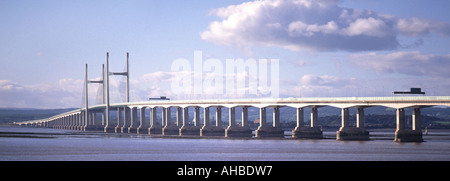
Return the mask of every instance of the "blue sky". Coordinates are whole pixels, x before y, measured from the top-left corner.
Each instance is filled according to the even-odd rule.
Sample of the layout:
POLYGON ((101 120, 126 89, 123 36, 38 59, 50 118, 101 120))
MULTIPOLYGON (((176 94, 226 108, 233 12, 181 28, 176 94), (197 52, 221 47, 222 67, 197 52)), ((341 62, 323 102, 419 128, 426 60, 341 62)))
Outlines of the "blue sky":
MULTIPOLYGON (((411 87, 421 87, 430 95, 450 95, 450 74, 446 69, 450 67, 450 14, 447 10, 450 6, 450 2, 443 0, 429 1, 421 0, 371 1, 367 0, 351 1, 245 1, 239 0, 179 1, 99 0, 95 1, 73 0, 2 0, 0 6, 0 107, 22 107, 43 108, 80 107, 84 76, 84 64, 89 63, 89 79, 99 78, 101 64, 105 63, 105 53, 110 52, 111 71, 123 71, 126 52, 130 52, 131 86, 132 101, 139 101, 161 95, 177 98, 170 90, 170 82, 174 75, 171 71, 171 64, 177 57, 192 61, 194 50, 202 50, 204 58, 216 58, 223 61, 228 58, 280 59, 280 97, 378 96, 390 96, 392 90, 405 90, 411 87)), ((120 95, 113 95, 114 101, 120 101, 120 95)), ((92 94, 96 94, 96 87, 92 85, 92 94)), ((113 77, 117 82, 121 77, 113 77)))

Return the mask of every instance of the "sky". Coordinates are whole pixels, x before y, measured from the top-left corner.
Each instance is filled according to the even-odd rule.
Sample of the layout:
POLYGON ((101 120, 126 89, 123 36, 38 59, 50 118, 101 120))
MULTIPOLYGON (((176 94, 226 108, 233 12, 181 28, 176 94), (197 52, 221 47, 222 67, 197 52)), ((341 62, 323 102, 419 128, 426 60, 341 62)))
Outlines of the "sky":
MULTIPOLYGON (((88 72, 90 80, 98 80, 101 76, 101 68, 109 51, 110 70, 114 72, 124 72, 126 53, 130 52, 130 101, 144 101, 151 97, 165 96, 176 99, 243 98, 246 94, 237 96, 212 94, 205 90, 202 94, 176 94, 170 84, 184 72, 173 71, 172 67, 176 59, 185 59, 194 66, 194 51, 201 51, 202 60, 214 58, 225 66, 227 59, 279 59, 279 97, 337 97, 392 96, 391 92, 395 90, 408 90, 412 87, 420 87, 430 96, 450 96, 450 14, 447 10, 450 6, 450 1, 442 0, 427 1, 423 0, 356 0, 352 1, 340 0, 317 1, 301 0, 296 1, 270 0, 254 1, 232 0, 185 1, 179 0, 158 1, 138 0, 64 0, 1 0, 0 8, 0 107, 35 108, 76 108, 82 106, 85 64, 89 66, 88 72)), ((120 102, 124 100, 123 90, 124 78, 120 76, 111 76, 111 102, 120 102)), ((89 84, 90 105, 98 103, 98 84, 89 84)), ((203 70, 204 80, 210 72, 203 70)), ((224 69, 221 76, 229 76, 224 69)), ((249 78, 244 73, 241 78, 249 78)))

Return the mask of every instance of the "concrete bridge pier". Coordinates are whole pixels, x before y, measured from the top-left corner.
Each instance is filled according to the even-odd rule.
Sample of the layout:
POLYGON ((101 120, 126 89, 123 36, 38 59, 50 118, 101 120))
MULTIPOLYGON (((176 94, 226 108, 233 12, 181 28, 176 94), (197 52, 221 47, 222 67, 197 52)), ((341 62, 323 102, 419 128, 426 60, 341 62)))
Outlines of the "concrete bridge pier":
POLYGON ((69 115, 65 116, 67 120, 66 121, 65 129, 68 130, 70 130, 72 123, 73 119, 73 115, 69 115))
POLYGON ((72 130, 77 130, 81 124, 81 113, 77 113, 75 118, 74 121, 74 125, 72 126, 72 130))
POLYGON ((51 122, 53 122, 53 128, 60 129, 60 127, 61 123, 60 123, 59 119, 57 119, 51 122))
POLYGON ((55 124, 57 124, 56 128, 57 126, 57 129, 62 129, 63 127, 63 123, 61 119, 62 118, 58 118, 56 122, 58 122, 55 124))
POLYGON ((267 126, 266 123, 266 107, 260 108, 260 125, 256 131, 255 132, 255 137, 259 138, 270 137, 276 137, 283 138, 284 136, 284 132, 281 128, 280 123, 280 115, 279 106, 275 106, 274 108, 273 106, 273 125, 271 126, 267 126))
POLYGON ((120 127, 120 132, 123 133, 128 133, 128 128, 131 124, 131 109, 128 107, 124 107, 123 110, 124 110, 123 117, 123 123, 121 129, 120 127))
POLYGON ((80 131, 84 130, 83 129, 84 121, 84 112, 80 112, 79 115, 78 122, 77 126, 75 130, 80 131))
MULTIPOLYGON (((76 126, 78 118, 78 114, 74 114, 69 117, 71 117, 70 124, 68 128, 70 130, 74 130, 76 126)), ((52 121, 53 128, 55 125, 56 123, 57 125, 57 122, 52 121)))
POLYGON ((397 142, 422 142, 424 141, 422 135, 422 133, 420 125, 420 115, 421 115, 420 111, 420 107, 413 107, 412 118, 412 130, 406 130, 405 127, 405 113, 404 108, 401 108, 397 109, 396 119, 397 127, 395 134, 395 138, 394 141, 397 142))
POLYGON ((117 108, 117 124, 115 128, 114 127, 114 131, 115 133, 119 133, 121 132, 121 128, 123 125, 123 121, 121 121, 122 117, 122 113, 120 108, 117 108))
MULTIPOLYGON (((167 108, 163 108, 163 110, 165 109, 165 111, 163 111, 163 114, 165 113, 165 116, 163 115, 163 121, 165 121, 165 125, 162 129, 162 135, 179 135, 179 129, 178 124, 173 124, 171 120, 171 107, 169 107, 167 108)), ((177 109, 177 114, 179 113, 179 109, 177 109)))
POLYGON ((196 135, 196 136, 200 135, 200 128, 201 130, 200 121, 200 114, 199 107, 195 106, 197 107, 194 107, 194 125, 189 125, 189 118, 188 107, 183 108, 183 125, 179 130, 179 134, 180 136, 185 135, 196 135))
POLYGON ((144 124, 146 123, 145 118, 145 113, 146 107, 142 107, 141 109, 140 107, 140 114, 139 125, 137 129, 136 128, 136 133, 139 134, 148 134, 149 125, 148 124, 144 124))
MULTIPOLYGON (((58 120, 53 120, 52 123, 52 128, 54 129, 58 129, 59 128, 59 124, 58 120)), ((25 126, 27 125, 25 124, 24 124, 25 126)))
POLYGON ((128 128, 127 133, 137 133, 138 124, 137 113, 137 107, 132 107, 131 110, 131 119, 130 123, 131 123, 129 127, 128 128))
POLYGON ((58 121, 58 129, 64 129, 65 126, 63 117, 57 119, 58 121))
POLYGON ((303 108, 297 108, 297 126, 292 132, 292 137, 295 138, 319 139, 323 138, 323 133, 321 129, 318 125, 318 107, 320 106, 314 106, 312 107, 311 108, 311 121, 310 126, 304 126, 303 123, 303 116, 304 112, 303 108))
POLYGON ((127 107, 123 107, 123 114, 122 123, 120 129, 120 133, 128 133, 128 128, 131 124, 131 109, 127 107))
POLYGON ((57 129, 61 129, 62 128, 62 124, 60 119, 56 119, 55 124, 55 128, 57 129))
POLYGON ((365 130, 364 125, 364 110, 362 107, 358 107, 357 110, 357 122, 356 127, 350 127, 349 124, 349 112, 348 108, 342 108, 341 115, 341 126, 339 130, 337 133, 336 140, 341 140, 339 141, 348 140, 369 140, 369 132, 365 130))
POLYGON ((158 134, 162 134, 162 125, 161 125, 163 121, 161 121, 161 124, 158 124, 157 119, 157 107, 154 107, 150 109, 150 127, 148 129, 148 133, 149 135, 158 134))
POLYGON ((200 136, 223 136, 225 135, 225 131, 222 127, 221 118, 221 108, 222 107, 218 106, 216 108, 216 124, 214 125, 210 125, 210 120, 209 113, 210 115, 209 107, 206 107, 204 110, 204 125, 200 131, 200 136))
MULTIPOLYGON (((71 126, 71 130, 77 130, 78 126, 79 126, 80 118, 81 115, 78 113, 77 114, 76 113, 73 121, 73 125, 71 126)), ((58 125, 59 127, 59 124, 58 125)))
POLYGON ((90 116, 88 118, 87 124, 85 128, 86 131, 101 131, 103 130, 103 126, 98 123, 100 122, 97 122, 97 113, 99 112, 93 111, 89 111, 90 116))
MULTIPOLYGON (((57 124, 56 126, 57 122, 55 120, 51 121, 51 122, 50 126, 51 124, 51 128, 56 129, 57 128, 57 124)), ((25 124, 24 124, 20 124, 18 125, 25 126, 25 124)), ((16 125, 17 125, 17 124, 16 123, 16 125)))
MULTIPOLYGON (((67 125, 67 129, 69 130, 73 130, 72 129, 75 123, 75 115, 73 114, 69 116, 69 125, 67 125)), ((49 127, 53 128, 55 123, 56 122, 50 121, 49 121, 49 127)))
MULTIPOLYGON (((59 123, 58 119, 56 119, 50 122, 52 122, 52 128, 57 129, 59 129, 59 123)), ((25 124, 21 124, 19 125, 27 126, 26 122, 25 124)))
MULTIPOLYGON (((50 120, 49 119, 49 124, 48 124, 50 128, 56 129, 55 128, 55 122, 50 120)), ((14 123, 14 125, 19 125, 15 123, 14 123)), ((22 125, 24 124, 19 124, 22 125)))
POLYGON ((92 131, 96 130, 94 129, 92 123, 93 125, 92 121, 93 123, 92 118, 93 120, 93 111, 90 111, 86 114, 89 115, 85 117, 84 126, 84 131, 92 131))
POLYGON ((75 115, 69 115, 69 119, 68 124, 66 127, 66 129, 71 130, 72 130, 75 124, 75 115))
POLYGON ((98 131, 103 132, 104 126, 104 115, 102 110, 100 111, 101 110, 94 112, 93 121, 94 127, 95 125, 95 130, 98 131))
POLYGON ((108 133, 113 133, 115 132, 115 128, 112 124, 112 121, 110 120, 109 113, 109 108, 108 111, 106 111, 105 110, 104 115, 108 117, 109 118, 105 120, 105 124, 103 130, 103 132, 108 133))
POLYGON ((81 113, 79 125, 77 128, 78 131, 86 131, 84 130, 86 123, 86 117, 87 117, 85 113, 86 112, 81 112, 80 115, 81 113))
MULTIPOLYGON (((109 118, 105 120, 105 125, 103 129, 104 132, 109 133, 116 133, 116 129, 118 122, 119 121, 113 121, 110 116, 111 115, 106 115, 110 113, 110 110, 106 111, 105 112, 105 116, 106 116, 109 118)), ((121 115, 118 115, 118 119, 120 116, 121 115)), ((119 108, 117 111, 119 112, 119 108)), ((117 114, 119 114, 118 112, 117 114)))
POLYGON ((75 114, 71 116, 71 122, 68 129, 71 130, 75 130, 76 127, 78 122, 78 114, 75 114))
POLYGON ((80 126, 81 128, 82 118, 82 113, 77 113, 77 117, 75 119, 75 123, 72 129, 73 130, 79 130, 80 126))
POLYGON ((96 115, 94 111, 89 111, 89 115, 87 124, 86 129, 86 131, 95 131, 96 128, 94 127, 96 126, 95 123, 95 117, 96 115))
POLYGON ((252 137, 252 130, 250 130, 248 123, 248 106, 242 106, 242 121, 241 126, 236 125, 235 116, 235 107, 231 107, 229 110, 229 125, 227 129, 225 131, 225 137, 252 137))
POLYGON ((58 125, 59 129, 65 129, 66 125, 65 124, 64 117, 60 118, 59 119, 59 127, 58 125))
MULTIPOLYGON (((75 129, 77 126, 79 118, 78 117, 79 114, 73 114, 72 117, 71 124, 70 122, 69 130, 75 130, 75 129)), ((53 122, 53 127, 55 123, 56 122, 53 122)))
POLYGON ((63 129, 64 127, 64 123, 62 118, 57 118, 58 125, 57 128, 59 129, 63 129))

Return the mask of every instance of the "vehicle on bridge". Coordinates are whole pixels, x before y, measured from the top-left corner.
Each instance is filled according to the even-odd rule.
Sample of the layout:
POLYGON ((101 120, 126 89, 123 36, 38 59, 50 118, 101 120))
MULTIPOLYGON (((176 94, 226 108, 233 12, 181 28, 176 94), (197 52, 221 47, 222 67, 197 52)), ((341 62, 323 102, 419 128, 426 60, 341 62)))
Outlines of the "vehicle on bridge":
POLYGON ((391 92, 395 95, 396 94, 420 94, 425 95, 425 92, 423 92, 422 93, 421 88, 410 88, 410 91, 395 91, 391 92))
POLYGON ((170 100, 170 98, 168 98, 165 96, 161 96, 158 98, 149 98, 149 100, 170 100))

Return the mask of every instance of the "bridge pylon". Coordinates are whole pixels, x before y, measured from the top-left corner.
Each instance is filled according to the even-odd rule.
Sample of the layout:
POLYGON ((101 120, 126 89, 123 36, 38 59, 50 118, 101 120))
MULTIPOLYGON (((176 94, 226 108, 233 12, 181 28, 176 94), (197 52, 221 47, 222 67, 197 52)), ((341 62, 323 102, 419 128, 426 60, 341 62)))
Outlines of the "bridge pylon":
MULTIPOLYGON (((82 131, 91 130, 95 131, 99 129, 100 129, 101 126, 96 124, 95 122, 96 118, 96 113, 94 112, 90 113, 89 109, 88 92, 88 85, 89 83, 93 83, 102 84, 103 87, 104 85, 104 64, 102 64, 102 79, 100 80, 89 80, 88 77, 88 64, 85 64, 85 91, 84 89, 85 96, 85 100, 84 119, 80 128, 82 131)), ((104 103, 105 99, 104 91, 103 90, 102 97, 102 103, 104 103)))
MULTIPOLYGON (((126 101, 128 104, 129 100, 129 54, 127 51, 126 58, 126 71, 124 72, 110 72, 109 67, 109 52, 107 52, 106 55, 106 73, 104 74, 105 86, 104 92, 106 96, 105 114, 106 114, 105 118, 106 118, 104 130, 104 132, 114 132, 115 127, 110 126, 111 124, 109 117, 110 102, 109 89, 109 76, 112 75, 117 75, 126 76, 126 101)), ((126 121, 130 121, 128 120, 123 120, 126 121)))

